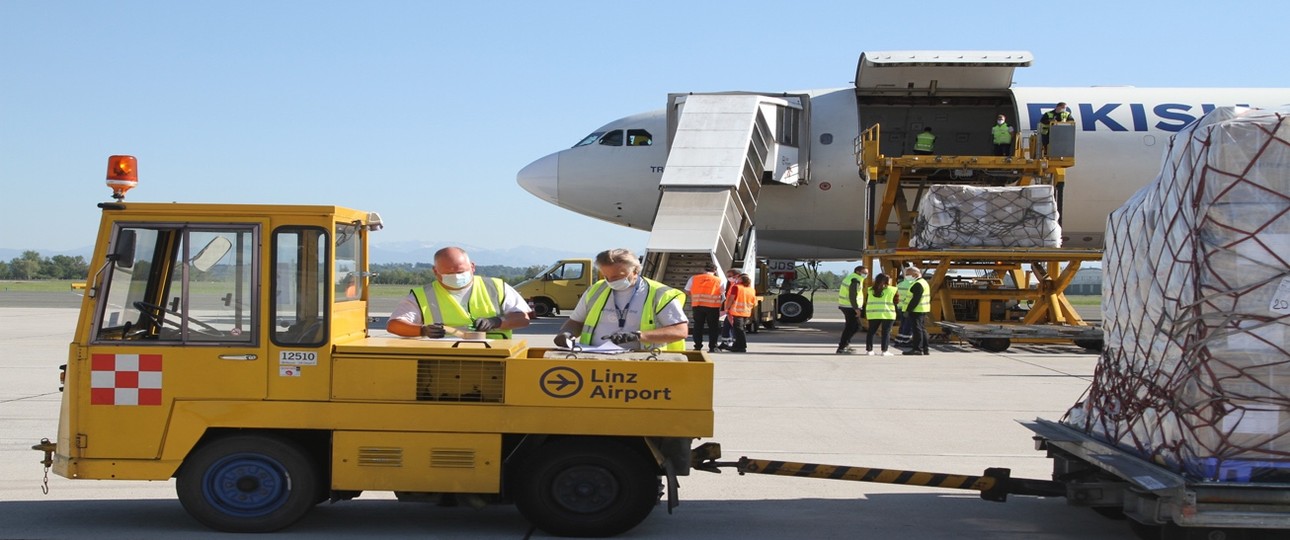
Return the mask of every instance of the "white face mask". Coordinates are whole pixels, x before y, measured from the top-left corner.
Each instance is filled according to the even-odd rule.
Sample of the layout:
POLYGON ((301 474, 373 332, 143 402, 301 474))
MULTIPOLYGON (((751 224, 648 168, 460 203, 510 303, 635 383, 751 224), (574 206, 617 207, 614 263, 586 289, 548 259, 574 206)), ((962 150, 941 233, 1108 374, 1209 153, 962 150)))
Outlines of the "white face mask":
POLYGON ((460 289, 471 283, 473 276, 473 272, 462 272, 464 273, 447 274, 440 277, 441 283, 445 286, 454 289, 460 289))
POLYGON ((998 119, 997 122, 997 124, 1002 125, 1006 122, 1005 121, 1004 119, 998 119))
POLYGON ((633 285, 633 281, 629 277, 625 277, 618 280, 608 282, 608 286, 613 290, 617 291, 621 291, 625 290, 629 288, 633 285))

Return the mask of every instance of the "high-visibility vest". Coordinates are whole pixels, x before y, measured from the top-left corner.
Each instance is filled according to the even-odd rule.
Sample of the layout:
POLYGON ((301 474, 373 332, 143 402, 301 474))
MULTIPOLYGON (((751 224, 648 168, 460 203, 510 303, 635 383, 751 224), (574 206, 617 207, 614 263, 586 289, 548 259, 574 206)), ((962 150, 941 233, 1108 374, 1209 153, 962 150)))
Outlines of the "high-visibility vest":
POLYGON ((741 285, 736 286, 733 297, 727 300, 728 307, 727 310, 730 315, 736 317, 751 317, 754 308, 757 302, 756 292, 754 288, 750 286, 741 285))
POLYGON ((909 308, 908 305, 911 299, 910 289, 915 282, 916 281, 906 278, 899 282, 896 286, 899 298, 898 299, 898 306, 902 312, 908 312, 909 308))
POLYGON ((894 301, 896 293, 896 288, 889 286, 883 288, 882 294, 874 295, 874 288, 866 288, 867 301, 865 311, 866 319, 875 320, 894 320, 896 316, 894 301))
POLYGON ((838 305, 842 308, 852 308, 852 298, 850 295, 850 284, 855 281, 857 296, 854 300, 856 306, 863 306, 863 301, 859 295, 864 294, 863 276, 853 271, 844 278, 839 288, 838 299, 838 305))
POLYGON ((1045 112, 1042 119, 1048 121, 1040 123, 1040 131, 1041 135, 1046 135, 1049 133, 1050 125, 1053 121, 1062 122, 1068 121, 1071 116, 1071 114, 1068 109, 1059 114, 1056 114, 1052 111, 1045 112))
MULTIPOLYGON (((439 323, 453 328, 470 328, 477 319, 497 316, 502 313, 501 304, 505 289, 504 282, 498 278, 485 278, 475 275, 468 303, 469 312, 463 309, 457 300, 437 281, 432 284, 434 295, 428 298, 423 287, 414 288, 410 291, 416 299, 421 310, 422 319, 425 324, 439 323)), ((509 339, 512 335, 511 330, 498 330, 487 332, 487 337, 494 339, 509 339)))
POLYGON ((933 150, 936 136, 929 132, 921 132, 916 137, 916 141, 914 146, 914 150, 921 151, 925 151, 929 152, 933 150))
MULTIPOLYGON (((930 287, 927 281, 921 277, 914 282, 914 283, 922 286, 922 292, 919 304, 912 307, 912 312, 917 313, 930 313, 930 287)), ((913 284, 911 284, 912 289, 913 284)))
POLYGON ((720 278, 710 273, 702 273, 694 276, 691 284, 690 293, 691 303, 693 307, 709 307, 720 308, 722 305, 722 283, 720 278))
POLYGON ((1012 142, 1012 128, 1006 124, 997 124, 992 127, 993 140, 994 144, 1006 144, 1012 142))
MULTIPOLYGON (((643 332, 657 328, 656 317, 673 299, 678 299, 682 305, 685 301, 685 294, 681 291, 647 278, 641 277, 646 282, 648 290, 643 306, 639 330, 643 332)), ((611 295, 607 281, 603 279, 594 283, 587 293, 588 314, 579 341, 586 344, 592 343, 593 333, 611 295)), ((660 349, 667 350, 684 350, 684 339, 664 344, 660 349)))

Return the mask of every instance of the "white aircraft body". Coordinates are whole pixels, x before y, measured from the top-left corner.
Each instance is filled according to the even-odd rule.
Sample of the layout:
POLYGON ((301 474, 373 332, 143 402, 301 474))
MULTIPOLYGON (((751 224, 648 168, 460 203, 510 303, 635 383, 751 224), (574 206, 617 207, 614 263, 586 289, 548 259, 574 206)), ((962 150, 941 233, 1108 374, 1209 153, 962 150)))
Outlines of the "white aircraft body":
MULTIPOLYGON (((935 51, 866 52, 860 59, 855 87, 764 95, 771 96, 805 95, 810 107, 800 140, 810 161, 801 185, 763 184, 756 208, 757 255, 764 258, 803 260, 857 260, 864 248, 867 190, 856 163, 854 141, 862 130, 880 123, 883 155, 912 154, 913 136, 928 126, 937 134, 936 155, 991 155, 991 129, 998 114, 1004 114, 1022 137, 1034 132, 1043 113, 1064 101, 1076 119, 1076 165, 1069 170, 1061 204, 1064 247, 1102 247, 1106 216, 1157 175, 1170 135, 1217 106, 1272 107, 1290 103, 1290 88, 1152 88, 1118 87, 1012 88, 1012 69, 1029 65, 1032 56, 1027 52, 935 51)), ((582 214, 637 229, 651 230, 660 198, 659 185, 669 153, 667 109, 661 109, 614 120, 597 129, 574 146, 538 159, 518 172, 518 184, 545 201, 582 214)))

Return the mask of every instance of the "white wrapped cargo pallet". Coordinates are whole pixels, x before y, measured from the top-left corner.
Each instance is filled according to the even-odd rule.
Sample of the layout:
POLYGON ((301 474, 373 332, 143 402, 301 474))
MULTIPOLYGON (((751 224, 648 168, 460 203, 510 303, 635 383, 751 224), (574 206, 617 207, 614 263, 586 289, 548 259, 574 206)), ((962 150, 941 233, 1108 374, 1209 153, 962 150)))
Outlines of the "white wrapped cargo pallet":
POLYGON ((1086 400, 1071 411, 1067 423, 1196 479, 1212 481, 1290 481, 1290 136, 1289 109, 1270 111, 1227 107, 1217 109, 1173 136, 1160 176, 1109 216, 1103 274, 1104 349, 1086 400))
POLYGON ((910 246, 919 249, 933 249, 963 247, 1061 247, 1061 234, 1053 187, 1049 185, 1040 185, 1005 187, 982 187, 951 185, 931 185, 919 203, 910 246))

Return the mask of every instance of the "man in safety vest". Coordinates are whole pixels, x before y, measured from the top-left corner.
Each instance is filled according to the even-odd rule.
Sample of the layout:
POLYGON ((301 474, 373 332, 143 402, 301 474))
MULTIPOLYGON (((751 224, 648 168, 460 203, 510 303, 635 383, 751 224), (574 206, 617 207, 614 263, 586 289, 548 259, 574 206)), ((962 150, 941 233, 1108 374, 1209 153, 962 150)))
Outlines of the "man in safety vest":
POLYGON ((1050 127, 1053 122, 1074 122, 1075 120, 1072 114, 1067 110, 1067 106, 1065 102, 1058 102, 1054 109, 1042 114, 1040 121, 1040 128, 1041 142, 1045 156, 1047 154, 1050 136, 1050 127))
POLYGON ((1008 156, 1012 154, 1014 128, 1007 124, 1005 115, 1001 114, 996 117, 996 123, 991 129, 994 152, 994 156, 1008 156))
POLYGON ((639 259, 627 249, 611 249, 598 254, 595 263, 603 278, 595 283, 584 293, 568 320, 562 326, 554 341, 558 347, 569 348, 578 343, 595 348, 609 342, 630 349, 642 349, 653 346, 672 351, 684 350, 684 341, 688 334, 688 320, 683 310, 685 295, 682 291, 640 276, 641 266, 639 259))
POLYGON ((860 327, 859 318, 863 315, 864 301, 864 282, 868 274, 868 269, 862 265, 854 267, 852 273, 845 276, 839 288, 838 299, 838 306, 844 316, 845 322, 837 350, 837 354, 849 354, 855 351, 850 345, 850 341, 858 331, 860 327))
POLYGON ((912 282, 909 288, 909 298, 902 301, 904 311, 910 322, 912 333, 910 341, 910 349, 904 352, 905 355, 929 355, 928 335, 926 329, 926 319, 930 310, 930 287, 917 267, 910 266, 904 269, 906 280, 912 282))
POLYGON ((400 336, 411 337, 444 338, 450 330, 486 332, 489 339, 510 339, 513 329, 528 326, 530 309, 520 294, 501 279, 474 276, 475 267, 464 250, 458 247, 446 247, 435 252, 433 271, 437 279, 430 286, 412 289, 393 311, 387 324, 387 331, 400 336))
POLYGON ((903 271, 897 274, 900 280, 896 285, 897 294, 896 301, 897 320, 898 328, 897 332, 892 340, 898 344, 907 344, 910 340, 912 336, 912 328, 910 318, 905 310, 904 304, 910 297, 910 288, 917 280, 906 278, 903 271))
POLYGON ((725 304, 727 316, 731 323, 734 341, 729 350, 734 353, 745 353, 747 345, 746 340, 745 327, 754 310, 757 300, 755 290, 752 286, 751 278, 746 274, 739 274, 738 283, 733 289, 733 293, 727 297, 725 304))
POLYGON ((705 333, 708 337, 708 352, 716 352, 720 333, 720 313, 725 295, 725 280, 717 274, 716 265, 710 262, 704 265, 704 272, 692 276, 686 284, 685 289, 689 296, 695 321, 692 336, 695 350, 702 350, 705 333))
POLYGON ((933 133, 931 127, 926 127, 923 131, 916 136, 913 153, 919 155, 928 155, 933 154, 934 146, 936 137, 933 133))

